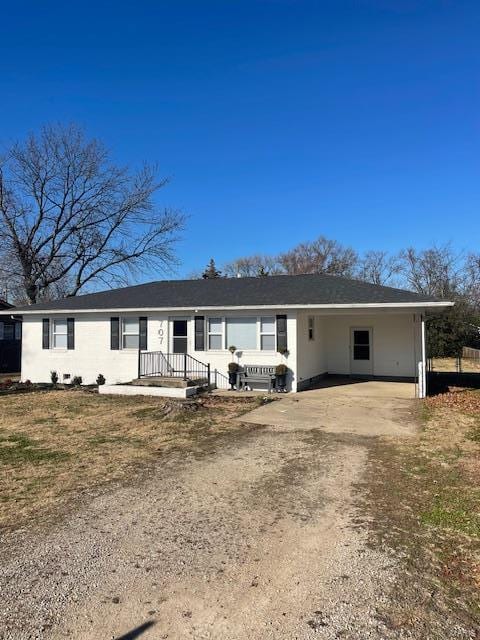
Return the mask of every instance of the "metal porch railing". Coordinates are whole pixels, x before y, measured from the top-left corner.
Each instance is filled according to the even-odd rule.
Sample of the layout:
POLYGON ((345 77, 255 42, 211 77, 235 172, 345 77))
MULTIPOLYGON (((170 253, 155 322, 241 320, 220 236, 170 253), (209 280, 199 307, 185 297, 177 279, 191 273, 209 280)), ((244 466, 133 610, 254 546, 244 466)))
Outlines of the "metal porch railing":
POLYGON ((178 378, 185 380, 206 379, 210 385, 210 364, 201 362, 189 354, 183 353, 164 353, 160 351, 140 351, 139 355, 138 378, 155 376, 178 378))

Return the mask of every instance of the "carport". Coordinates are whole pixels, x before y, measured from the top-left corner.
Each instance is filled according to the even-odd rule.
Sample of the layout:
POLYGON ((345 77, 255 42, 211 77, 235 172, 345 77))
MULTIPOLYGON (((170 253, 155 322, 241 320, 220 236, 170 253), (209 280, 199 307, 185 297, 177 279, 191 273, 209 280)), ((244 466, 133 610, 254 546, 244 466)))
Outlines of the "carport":
MULTIPOLYGON (((381 381, 394 381, 416 383, 411 388, 417 397, 424 397, 426 389, 425 382, 426 361, 425 342, 426 311, 419 308, 383 305, 366 309, 360 306, 356 309, 348 308, 299 311, 297 317, 297 390, 302 391, 318 386, 326 376, 338 376, 381 381)), ((399 388, 385 386, 383 393, 399 388)))

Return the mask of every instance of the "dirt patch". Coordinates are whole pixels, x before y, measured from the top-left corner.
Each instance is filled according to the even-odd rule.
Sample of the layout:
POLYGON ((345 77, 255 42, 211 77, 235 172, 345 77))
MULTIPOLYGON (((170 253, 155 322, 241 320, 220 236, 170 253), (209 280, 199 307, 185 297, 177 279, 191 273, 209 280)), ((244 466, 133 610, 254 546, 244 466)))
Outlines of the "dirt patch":
POLYGON ((120 480, 128 475, 138 463, 147 464, 174 449, 184 449, 187 454, 198 455, 207 449, 218 436, 241 428, 235 418, 258 405, 258 400, 250 398, 227 399, 206 396, 197 400, 180 401, 142 397, 129 398, 102 396, 81 391, 73 392, 56 391, 0 398, 0 460, 2 467, 0 478, 0 526, 6 528, 23 526, 33 517, 37 520, 48 518, 50 513, 78 494, 109 482, 120 480))

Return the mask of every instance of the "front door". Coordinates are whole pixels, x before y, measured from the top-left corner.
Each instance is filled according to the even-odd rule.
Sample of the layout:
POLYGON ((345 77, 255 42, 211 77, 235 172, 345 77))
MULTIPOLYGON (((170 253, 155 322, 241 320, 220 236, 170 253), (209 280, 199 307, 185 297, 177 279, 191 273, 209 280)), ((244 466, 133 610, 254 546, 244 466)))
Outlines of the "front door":
POLYGON ((172 334, 172 353, 187 353, 188 349, 188 318, 183 317, 181 318, 171 318, 172 334))
POLYGON ((351 375, 368 376, 373 374, 372 332, 371 328, 360 327, 356 328, 351 328, 350 346, 351 358, 351 375))

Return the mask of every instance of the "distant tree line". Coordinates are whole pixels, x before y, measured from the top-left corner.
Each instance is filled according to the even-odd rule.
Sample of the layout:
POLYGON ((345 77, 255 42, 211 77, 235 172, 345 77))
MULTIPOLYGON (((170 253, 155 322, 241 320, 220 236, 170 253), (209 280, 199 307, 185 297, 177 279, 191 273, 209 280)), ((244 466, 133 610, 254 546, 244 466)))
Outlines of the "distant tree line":
POLYGON ((451 245, 437 246, 425 249, 409 247, 394 255, 386 251, 372 250, 361 254, 354 249, 337 241, 321 236, 312 241, 300 243, 288 251, 274 255, 256 254, 237 258, 223 265, 220 271, 216 270, 215 261, 211 261, 203 277, 209 277, 208 272, 227 277, 259 277, 268 275, 321 273, 361 280, 375 284, 403 288, 424 295, 451 300, 456 303, 453 308, 428 321, 428 350, 431 357, 459 355, 463 346, 480 347, 480 253, 466 253, 454 250, 451 245))

